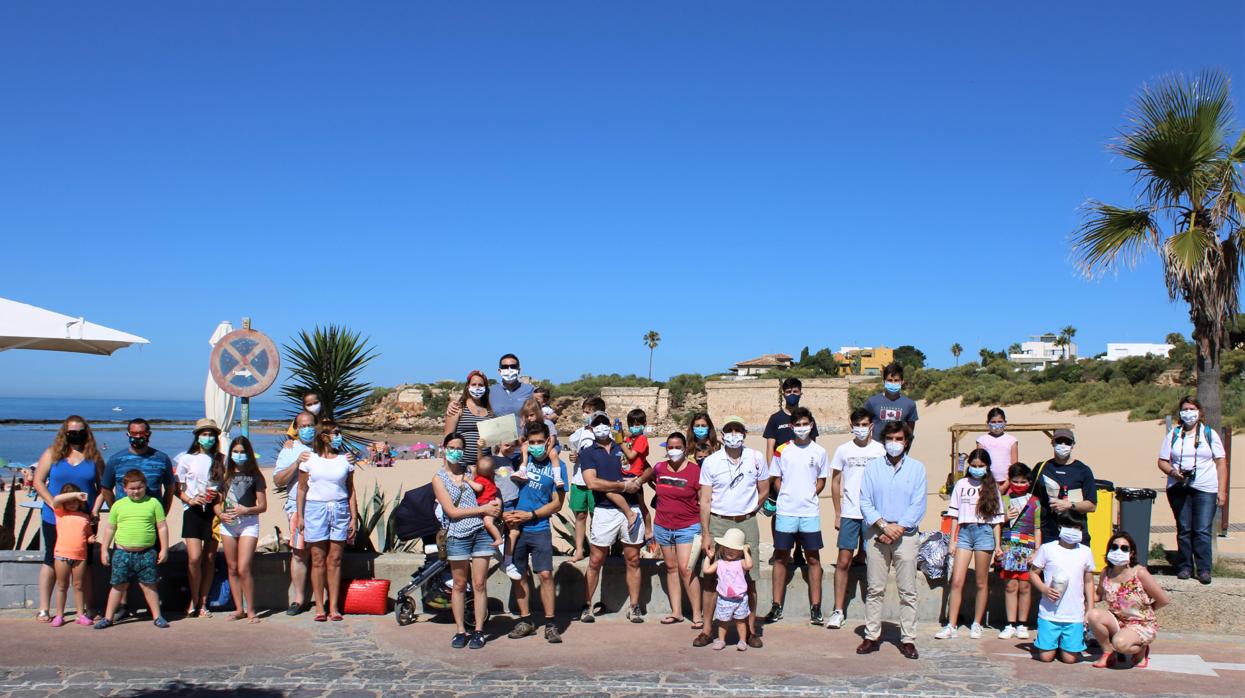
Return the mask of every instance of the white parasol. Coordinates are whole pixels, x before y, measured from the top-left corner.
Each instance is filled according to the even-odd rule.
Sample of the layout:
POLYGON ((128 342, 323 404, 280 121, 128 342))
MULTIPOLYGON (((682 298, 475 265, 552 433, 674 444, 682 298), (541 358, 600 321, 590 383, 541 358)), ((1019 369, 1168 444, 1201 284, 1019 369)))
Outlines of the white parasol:
POLYGON ((147 339, 85 321, 82 317, 73 317, 5 298, 0 298, 0 352, 15 349, 56 351, 106 355, 110 355, 117 350, 135 344, 148 344, 147 339))
MULTIPOLYGON (((227 447, 231 439, 229 433, 233 423, 233 419, 238 397, 229 394, 222 390, 213 378, 209 369, 206 381, 204 397, 205 405, 205 416, 216 421, 222 431, 221 438, 223 447, 227 447)), ((209 340, 209 346, 214 347, 219 340, 234 329, 229 321, 223 321, 218 326, 209 340)))

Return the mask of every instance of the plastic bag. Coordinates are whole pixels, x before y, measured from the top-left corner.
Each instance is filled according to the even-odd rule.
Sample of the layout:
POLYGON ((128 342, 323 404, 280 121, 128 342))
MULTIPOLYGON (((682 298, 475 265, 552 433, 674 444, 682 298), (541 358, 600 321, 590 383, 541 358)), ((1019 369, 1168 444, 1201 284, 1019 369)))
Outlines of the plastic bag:
POLYGON ((931 582, 950 577, 950 565, 947 564, 949 556, 949 536, 941 532, 931 532, 922 536, 917 555, 917 564, 931 582))

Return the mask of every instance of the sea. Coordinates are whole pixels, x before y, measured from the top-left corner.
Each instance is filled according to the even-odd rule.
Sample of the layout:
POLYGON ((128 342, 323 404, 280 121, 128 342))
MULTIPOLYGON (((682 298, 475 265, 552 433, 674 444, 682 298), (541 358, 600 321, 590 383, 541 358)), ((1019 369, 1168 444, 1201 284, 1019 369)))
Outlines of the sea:
MULTIPOLYGON (((204 417, 204 403, 199 400, 76 399, 0 397, 0 457, 8 461, 11 468, 32 464, 50 446, 63 420, 70 415, 80 415, 90 424, 105 457, 129 447, 126 431, 128 421, 139 416, 152 422, 151 446, 173 457, 185 451, 193 439, 191 431, 196 420, 204 417)), ((271 400, 251 400, 250 411, 252 421, 284 422, 291 418, 292 408, 282 402, 271 400)), ((251 439, 262 466, 271 466, 285 437, 275 434, 261 434, 252 429, 251 439)), ((239 435, 236 423, 231 435, 239 435)), ((241 416, 235 411, 235 419, 241 416)))

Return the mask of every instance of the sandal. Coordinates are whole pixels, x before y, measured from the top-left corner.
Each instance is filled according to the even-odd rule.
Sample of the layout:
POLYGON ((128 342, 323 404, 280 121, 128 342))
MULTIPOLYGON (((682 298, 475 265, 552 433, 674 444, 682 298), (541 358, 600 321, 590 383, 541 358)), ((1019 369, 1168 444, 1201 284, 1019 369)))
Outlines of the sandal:
POLYGON ((1092 668, 1113 668, 1115 665, 1117 660, 1114 651, 1106 651, 1099 660, 1092 664, 1092 668))
POLYGON ((1143 668, 1148 668, 1150 656, 1150 647, 1146 646, 1143 652, 1140 660, 1134 664, 1134 668, 1145 669, 1143 668))
POLYGON ((185 616, 187 619, 200 617, 200 609, 193 607, 187 609, 185 616))
POLYGON ((52 618, 48 609, 40 609, 37 613, 36 618, 37 622, 44 623, 51 623, 52 618))
POLYGON ((328 616, 330 621, 338 622, 339 621, 343 621, 344 619, 342 615, 338 613, 332 613, 328 616))
POLYGON ((199 618, 211 619, 213 616, 212 612, 205 606, 199 610, 199 618))
POLYGON ((236 611, 228 615, 227 618, 230 621, 237 621, 242 619, 246 616, 245 612, 240 611, 236 611))
POLYGON ((684 619, 680 617, 671 616, 667 616, 661 620, 659 624, 666 625, 670 625, 679 623, 683 622, 684 619))
POLYGON ((327 621, 327 617, 324 613, 319 613, 313 617, 313 622, 323 622, 327 621))
POLYGON ((694 621, 690 626, 690 628, 696 630, 700 630, 704 628, 704 621, 694 621))

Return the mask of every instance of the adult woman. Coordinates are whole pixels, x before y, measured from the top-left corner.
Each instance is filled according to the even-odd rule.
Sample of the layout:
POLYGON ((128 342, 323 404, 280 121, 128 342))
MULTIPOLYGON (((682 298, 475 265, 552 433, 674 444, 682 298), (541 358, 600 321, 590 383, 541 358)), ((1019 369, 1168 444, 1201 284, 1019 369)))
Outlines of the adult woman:
MULTIPOLYGON (((321 414, 323 405, 319 396, 315 391, 309 391, 304 393, 303 398, 303 409, 320 419, 321 417, 326 418, 331 418, 332 414, 321 414)), ((293 441, 298 437, 297 417, 290 424, 287 430, 287 435, 288 439, 285 444, 287 448, 293 445, 293 441)))
MULTIPOLYGON (((65 419, 55 437, 51 446, 42 453, 35 467, 32 485, 44 504, 41 514, 41 538, 44 551, 44 560, 39 579, 40 604, 36 619, 41 622, 50 622, 49 608, 55 578, 53 552, 56 541, 56 524, 52 499, 67 484, 73 484, 88 495, 88 506, 93 520, 98 519, 100 479, 105 464, 89 425, 82 417, 74 415, 65 419)), ((88 554, 82 582, 87 591, 91 589, 89 574, 91 560, 97 557, 88 554)), ((91 615, 87 609, 77 609, 79 614, 91 615)))
POLYGON ((334 421, 325 418, 318 423, 314 455, 308 451, 299 456, 299 483, 297 506, 298 521, 304 533, 304 540, 311 550, 311 579, 316 613, 314 620, 319 623, 327 620, 340 621, 341 562, 344 546, 356 533, 358 520, 356 494, 353 480, 354 464, 346 454, 342 433, 334 421), (326 587, 328 595, 327 612, 324 599, 326 587))
POLYGON ((692 608, 692 628, 700 631, 703 627, 699 576, 692 569, 693 542, 696 536, 701 533, 699 501, 700 483, 700 466, 686 458, 686 437, 677 431, 668 436, 666 442, 666 460, 657 463, 653 470, 656 493, 656 507, 654 521, 654 538, 661 547, 667 572, 666 592, 673 612, 662 620, 662 625, 682 622, 683 592, 685 588, 692 608))
POLYGON ((213 533, 214 505, 225 475, 225 459, 219 443, 220 429, 213 419, 200 419, 194 427, 193 439, 186 452, 176 457, 174 471, 178 485, 177 494, 183 505, 182 534, 187 553, 190 600, 186 613, 188 617, 212 617, 206 604, 214 574, 215 555, 219 545, 213 533))
POLYGON ((1009 479, 1008 472, 1011 465, 1019 461, 1018 454, 1018 442, 1016 438, 1006 433, 1006 417, 1004 411, 998 407, 994 407, 987 413, 987 424, 989 433, 981 436, 976 440, 977 445, 989 453, 991 461, 990 470, 992 476, 1002 491, 1006 493, 1009 479))
POLYGON ((447 560, 451 569, 453 581, 451 604, 456 630, 451 643, 451 647, 479 649, 486 645, 482 630, 487 610, 487 575, 490 558, 495 551, 491 538, 483 526, 484 515, 498 516, 502 513, 500 501, 496 499, 484 506, 477 505, 468 470, 464 465, 466 440, 462 434, 449 433, 442 442, 445 452, 443 465, 432 480, 433 492, 443 512, 443 525, 447 530, 447 560), (464 624, 465 597, 469 577, 476 592, 474 596, 475 626, 469 637, 464 624))
POLYGON ((1204 584, 1211 584, 1211 537, 1216 506, 1224 506, 1226 502, 1225 484, 1227 480, 1225 452, 1222 441, 1216 431, 1203 423, 1203 409, 1195 398, 1188 396, 1181 400, 1178 407, 1179 423, 1164 439, 1159 452, 1158 469, 1168 476, 1167 497, 1177 523, 1178 561, 1178 579, 1188 579, 1195 570, 1199 581, 1204 584))
POLYGON ((249 623, 258 623, 251 564, 259 534, 259 515, 267 510, 266 483, 257 463, 251 442, 246 437, 238 436, 231 442, 229 449, 230 458, 222 485, 223 497, 214 505, 221 522, 220 532, 226 560, 231 593, 235 604, 235 610, 229 619, 238 620, 246 615, 249 623))
POLYGON ((715 426, 707 412, 701 412, 694 415, 689 424, 689 434, 692 440, 692 455, 697 463, 703 462, 704 458, 722 448, 715 426))
POLYGON ((489 390, 488 379, 481 371, 473 370, 468 374, 465 388, 461 396, 451 401, 446 410, 444 437, 457 433, 464 438, 463 456, 463 466, 469 468, 476 464, 478 457, 478 422, 493 416, 489 401, 489 390))
POLYGON ((1167 594, 1145 567, 1136 564, 1136 543, 1129 533, 1120 531, 1109 542, 1107 556, 1108 566, 1101 576, 1095 594, 1095 601, 1106 601, 1107 609, 1092 608, 1087 615, 1087 623, 1103 649, 1103 655, 1093 666, 1099 668, 1114 666, 1118 654, 1131 659, 1137 666, 1143 668, 1148 665, 1150 646, 1156 636, 1158 628, 1155 611, 1170 602, 1167 594))

